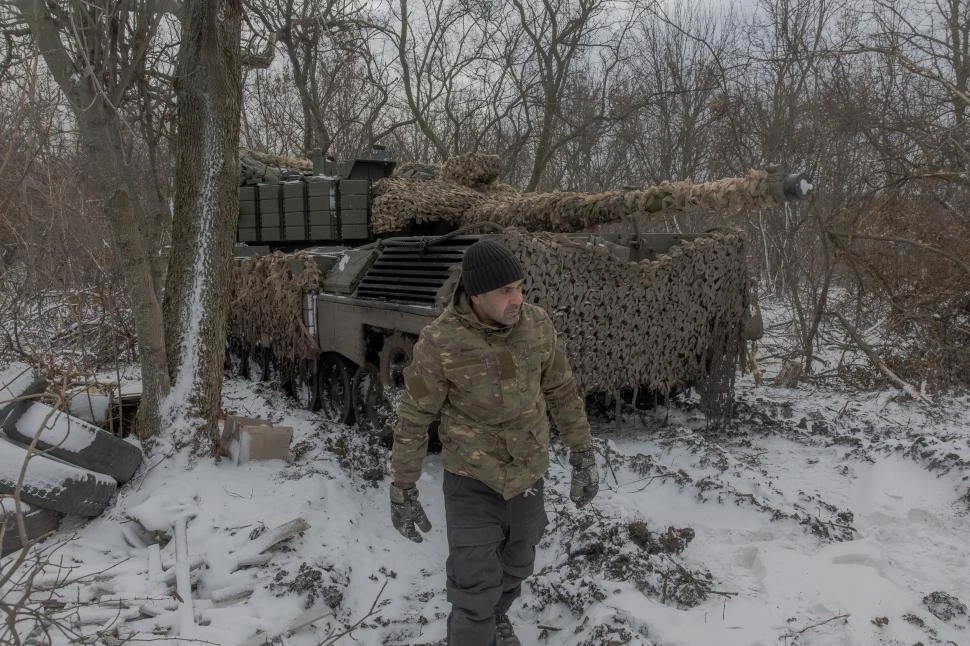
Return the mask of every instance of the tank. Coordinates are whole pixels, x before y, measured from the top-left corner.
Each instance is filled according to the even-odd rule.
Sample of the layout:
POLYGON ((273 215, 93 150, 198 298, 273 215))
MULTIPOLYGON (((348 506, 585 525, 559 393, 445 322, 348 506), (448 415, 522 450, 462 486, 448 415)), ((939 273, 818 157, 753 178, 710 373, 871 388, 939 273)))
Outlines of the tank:
POLYGON ((813 189, 804 175, 787 174, 774 167, 706 183, 673 182, 594 193, 520 193, 499 182, 498 157, 472 154, 456 156, 439 167, 414 164, 399 165, 380 152, 370 158, 341 163, 315 155, 310 165, 282 167, 244 157, 238 237, 246 256, 236 263, 229 340, 232 369, 257 379, 278 379, 307 407, 387 439, 395 405, 404 385, 402 374, 421 329, 439 315, 455 293, 463 251, 482 237, 500 238, 521 261, 526 275, 526 298, 550 312, 570 357, 579 389, 591 401, 655 402, 689 386, 698 391, 707 417, 714 423, 730 414, 735 377, 746 338, 757 337, 743 232, 733 229, 677 234, 650 231, 658 216, 675 212, 741 212, 805 199, 813 189))

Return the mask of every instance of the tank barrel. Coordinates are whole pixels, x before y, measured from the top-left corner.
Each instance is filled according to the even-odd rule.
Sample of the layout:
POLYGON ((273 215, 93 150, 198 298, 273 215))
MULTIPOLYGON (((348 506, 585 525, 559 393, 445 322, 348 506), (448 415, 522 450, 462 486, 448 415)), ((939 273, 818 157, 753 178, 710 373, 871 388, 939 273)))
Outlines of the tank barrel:
POLYGON ((727 213, 777 207, 787 202, 803 200, 810 196, 813 187, 805 174, 788 174, 776 165, 763 169, 751 169, 742 177, 720 179, 698 184, 689 181, 663 182, 655 186, 631 190, 614 190, 597 193, 565 192, 537 193, 517 193, 512 190, 496 190, 490 186, 469 186, 441 180, 421 180, 394 178, 381 180, 375 193, 372 229, 375 234, 399 231, 411 223, 442 222, 458 227, 484 222, 492 222, 504 227, 515 226, 531 231, 578 232, 640 214, 659 214, 667 212, 719 211, 727 213))
POLYGON ((778 165, 770 165, 766 168, 770 188, 776 201, 780 204, 806 200, 811 196, 814 190, 814 186, 810 181, 807 173, 787 173, 778 165))

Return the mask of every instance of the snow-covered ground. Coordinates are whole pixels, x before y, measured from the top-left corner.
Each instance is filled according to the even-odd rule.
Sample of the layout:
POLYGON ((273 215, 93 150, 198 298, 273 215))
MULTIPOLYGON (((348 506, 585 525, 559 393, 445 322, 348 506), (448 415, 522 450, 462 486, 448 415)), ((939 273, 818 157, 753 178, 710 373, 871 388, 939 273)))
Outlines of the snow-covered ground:
MULTIPOLYGON (((537 559, 537 571, 510 615, 523 644, 709 646, 713 645, 968 644, 970 588, 970 400, 964 397, 928 407, 891 392, 854 393, 756 386, 747 374, 737 384, 738 416, 727 430, 707 431, 701 413, 689 406, 627 413, 621 422, 594 420, 602 484, 593 505, 578 511, 568 499, 568 466, 563 448, 555 445, 547 488, 550 525, 537 559)), ((223 388, 226 412, 293 426, 292 459, 234 464, 178 454, 168 460, 149 455, 136 478, 122 488, 114 508, 94 520, 68 519, 43 546, 49 558, 74 569, 56 594, 67 604, 55 610, 80 633, 153 639, 166 634, 172 643, 246 644, 260 643, 309 609, 319 620, 275 640, 279 644, 433 645, 443 643, 448 606, 444 578, 445 541, 440 455, 427 457, 419 487, 433 528, 421 545, 407 541, 390 526, 387 496, 387 449, 372 445, 354 431, 297 408, 295 402, 268 385, 230 379, 223 388), (188 619, 156 572, 176 562, 172 524, 186 516, 188 554, 195 559, 194 620, 188 619), (310 528, 267 552, 269 561, 252 567, 238 567, 254 539, 298 517, 310 528), (212 601, 248 587, 255 591, 246 599, 212 601), (135 535, 159 541, 161 550, 140 545, 135 535)))

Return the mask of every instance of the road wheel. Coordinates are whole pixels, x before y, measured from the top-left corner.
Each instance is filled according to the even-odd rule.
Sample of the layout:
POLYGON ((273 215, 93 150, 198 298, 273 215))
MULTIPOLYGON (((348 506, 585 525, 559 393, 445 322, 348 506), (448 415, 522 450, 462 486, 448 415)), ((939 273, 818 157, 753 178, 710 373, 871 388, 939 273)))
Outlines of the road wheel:
POLYGON ((247 367, 247 360, 244 341, 237 337, 229 337, 227 340, 224 364, 224 375, 230 378, 243 377, 247 367))
POLYGON ((251 350, 247 354, 246 374, 251 381, 268 381, 270 377, 270 366, 271 354, 269 349, 257 343, 251 346, 251 350))
POLYGON ((322 414, 332 421, 348 424, 353 422, 353 404, 352 369, 353 364, 337 353, 329 352, 321 356, 318 370, 317 385, 319 409, 322 414))
POLYGON ((391 391, 399 391, 405 388, 403 369, 409 365, 413 357, 413 348, 414 342, 412 338, 401 333, 394 333, 386 338, 379 355, 380 364, 379 369, 380 378, 383 386, 391 391))
POLYGON ((381 383, 378 367, 371 364, 366 364, 357 369, 353 377, 354 413, 358 429, 363 432, 385 443, 390 442, 393 432, 393 409, 384 394, 384 388, 381 383))
POLYGON ((303 359, 295 364, 288 378, 288 391, 297 401, 304 410, 316 411, 320 409, 320 402, 318 380, 319 373, 318 366, 309 360, 303 359))

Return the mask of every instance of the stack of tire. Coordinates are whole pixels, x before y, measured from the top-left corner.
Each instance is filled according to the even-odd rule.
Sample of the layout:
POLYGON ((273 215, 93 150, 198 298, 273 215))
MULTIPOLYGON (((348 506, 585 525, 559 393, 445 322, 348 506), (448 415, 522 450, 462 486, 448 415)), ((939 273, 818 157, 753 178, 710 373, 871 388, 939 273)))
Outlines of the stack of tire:
POLYGON ((97 516, 109 505, 119 486, 134 475, 144 456, 139 447, 88 422, 52 407, 42 401, 47 385, 46 381, 21 378, 1 389, 0 402, 8 402, 0 411, 0 519, 5 530, 2 548, 3 555, 21 547, 11 498, 20 482, 20 500, 28 511, 24 516, 28 539, 33 539, 54 528, 62 515, 97 516))

